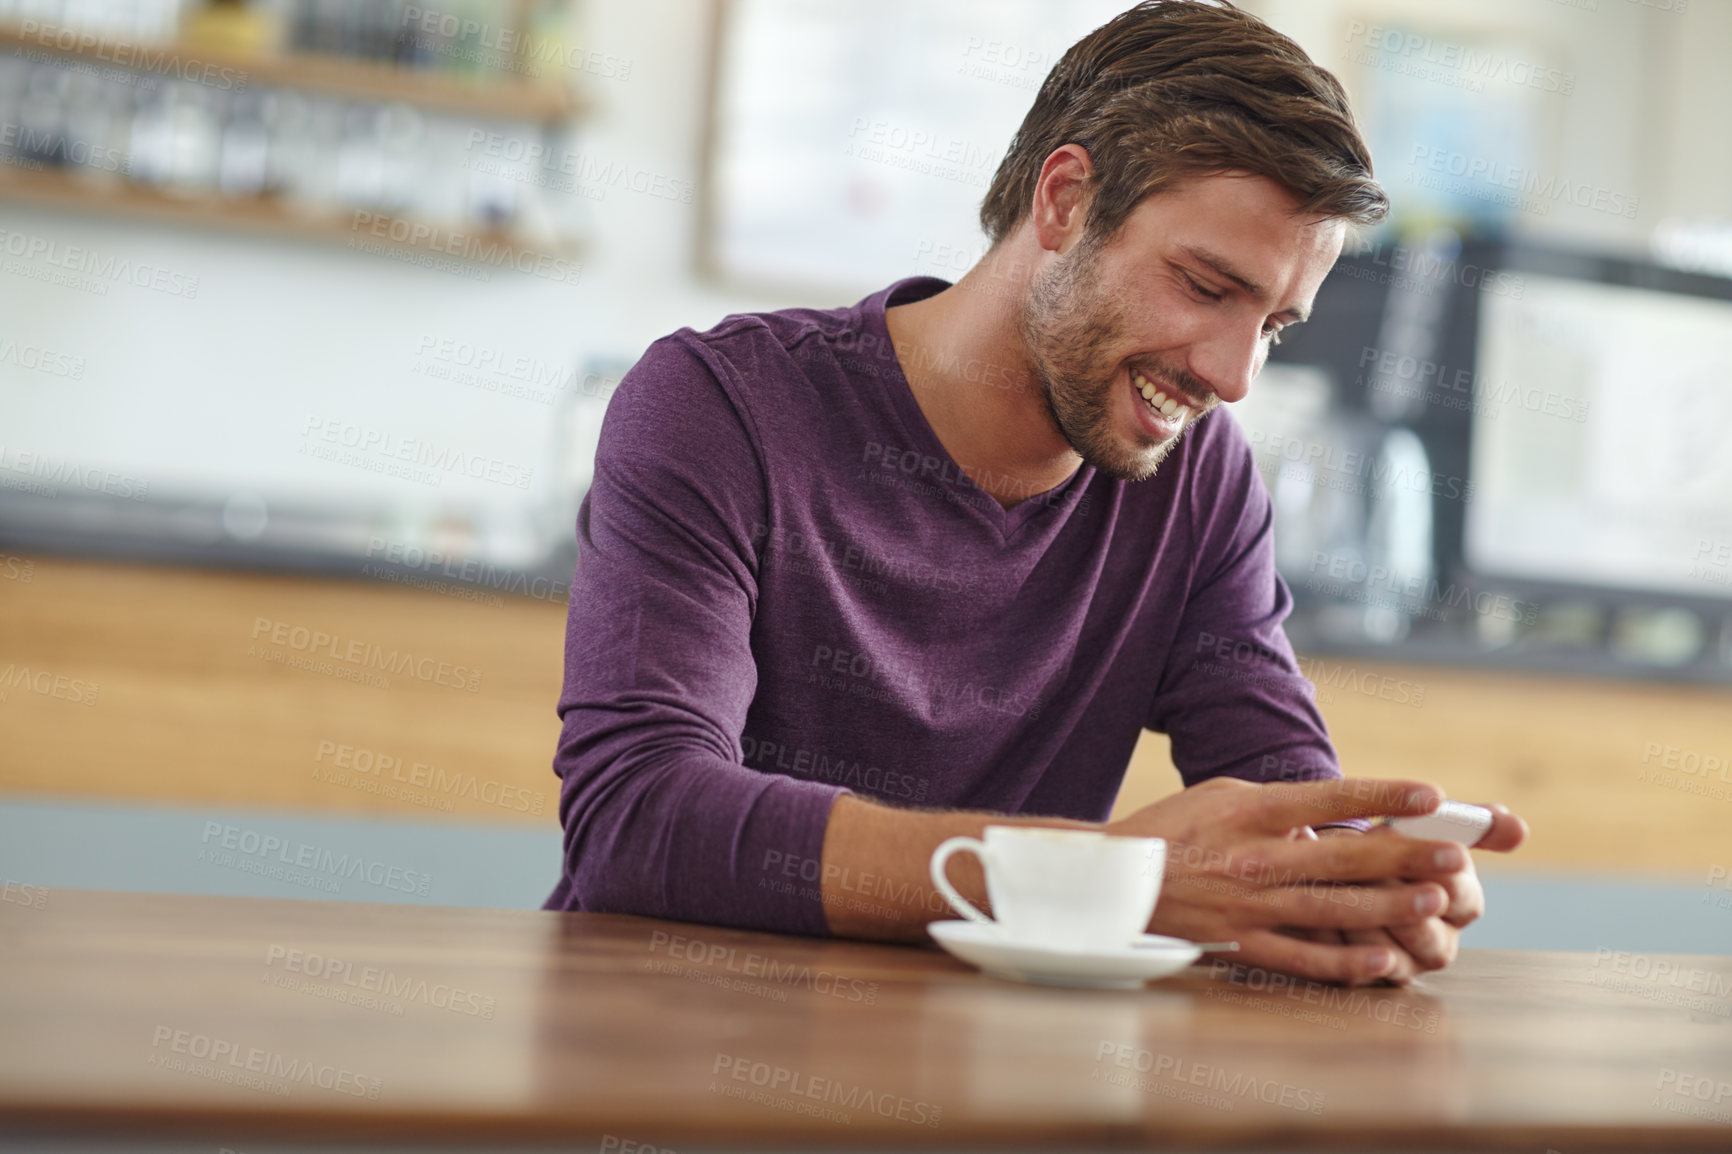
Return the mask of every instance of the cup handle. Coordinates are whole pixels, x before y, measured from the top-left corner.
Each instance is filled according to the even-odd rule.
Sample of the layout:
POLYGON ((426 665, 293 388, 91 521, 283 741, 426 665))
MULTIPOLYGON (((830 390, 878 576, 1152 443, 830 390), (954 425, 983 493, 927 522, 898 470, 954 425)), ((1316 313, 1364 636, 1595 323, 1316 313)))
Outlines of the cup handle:
POLYGON ((953 909, 969 920, 984 924, 996 924, 993 920, 964 899, 948 880, 945 871, 949 858, 957 852, 966 850, 974 853, 984 861, 986 847, 981 840, 965 836, 959 836, 948 839, 936 848, 931 859, 930 871, 933 884, 946 899, 953 909))

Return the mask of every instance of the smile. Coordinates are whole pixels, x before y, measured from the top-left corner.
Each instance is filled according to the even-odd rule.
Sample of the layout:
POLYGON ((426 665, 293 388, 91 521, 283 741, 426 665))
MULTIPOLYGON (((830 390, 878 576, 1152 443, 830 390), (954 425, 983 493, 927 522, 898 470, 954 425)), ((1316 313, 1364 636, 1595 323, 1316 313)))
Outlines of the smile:
POLYGON ((1173 421, 1182 424, 1196 415, 1195 410, 1185 402, 1171 397, 1152 383, 1133 367, 1130 371, 1131 382, 1140 392, 1146 404, 1154 411, 1173 421))

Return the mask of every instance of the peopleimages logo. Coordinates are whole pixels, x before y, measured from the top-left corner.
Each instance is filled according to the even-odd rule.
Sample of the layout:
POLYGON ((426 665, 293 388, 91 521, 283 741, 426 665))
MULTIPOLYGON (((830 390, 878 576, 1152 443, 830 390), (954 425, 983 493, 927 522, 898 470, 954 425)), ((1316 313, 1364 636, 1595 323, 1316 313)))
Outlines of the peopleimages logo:
POLYGON ((370 559, 380 559, 391 565, 438 575, 491 590, 499 590, 536 599, 564 604, 569 598, 570 584, 497 566, 475 558, 445 553, 438 550, 371 537, 364 555, 370 559))
MULTIPOLYGON (((383 861, 346 853, 338 854, 325 847, 303 842, 293 842, 254 830, 208 820, 204 825, 202 844, 210 849, 200 850, 200 859, 219 865, 235 865, 232 854, 237 853, 249 859, 324 875, 331 881, 361 879, 373 885, 400 892, 428 896, 432 874, 400 868, 383 861), (219 849, 233 852, 228 855, 217 853, 219 849)), ((254 869, 243 872, 261 872, 254 869)))
POLYGON ((1391 349, 1365 345, 1359 359, 1362 382, 1369 376, 1371 389, 1409 396, 1440 395, 1454 401, 1448 394, 1457 394, 1463 399, 1450 407, 1463 408, 1472 400, 1476 412, 1493 418, 1506 409, 1520 408, 1528 412, 1583 423, 1589 418, 1590 400, 1536 388, 1526 388, 1516 383, 1495 381, 1463 368, 1450 369, 1446 364, 1391 349))
POLYGON ((1725 864, 1715 864, 1710 867, 1700 902, 1723 909, 1732 909, 1732 873, 1725 864), (1724 893, 1715 893, 1716 889, 1724 890, 1724 893))
POLYGON ((82 245, 67 245, 43 236, 0 228, 0 256, 20 258, 4 262, 4 271, 105 296, 109 285, 123 283, 188 299, 197 298, 200 279, 157 266, 103 254, 82 245))
POLYGON ((413 1001, 461 1015, 491 1020, 495 1016, 496 998, 411 975, 402 975, 389 968, 362 964, 313 951, 272 944, 267 949, 265 964, 268 970, 280 965, 283 973, 303 976, 326 985, 339 985, 350 990, 405 1001, 413 1001))
MULTIPOLYGON (((1391 595, 1390 602, 1377 602, 1393 609, 1409 602, 1416 609, 1467 609, 1480 616, 1527 625, 1537 621, 1539 607, 1537 603, 1483 590, 1476 592, 1470 587, 1452 582, 1446 585, 1429 576, 1408 576, 1382 564, 1367 565, 1363 560, 1348 554, 1315 552, 1305 586, 1321 592, 1339 596, 1350 588, 1383 591, 1391 595)), ((1447 614, 1440 614, 1437 619, 1447 619, 1447 614)))
MULTIPOLYGON (((912 1124, 938 1127, 942 1113, 942 1106, 829 1078, 819 1077, 737 1055, 718 1053, 712 1067, 712 1092, 742 1091, 730 1095, 797 1112, 819 1114, 815 1103, 872 1113, 887 1119, 892 1118, 912 1124), (746 1087, 727 1087, 727 1080, 745 1083, 763 1092, 756 1096, 743 1092, 746 1087)), ((851 1115, 841 1115, 833 1120, 848 1122, 851 1115)))
POLYGON ((142 502, 148 496, 149 482, 130 475, 80 464, 68 459, 37 452, 20 451, 0 442, 0 487, 31 492, 51 498, 59 493, 57 486, 142 502))
MULTIPOLYGON (((0 672, 0 689, 18 689, 87 706, 95 706, 100 687, 95 683, 46 670, 9 663, 0 672)), ((0 701, 5 699, 4 693, 0 693, 0 701)))
POLYGON ((26 344, 10 338, 0 337, 0 365, 12 365, 24 369, 48 375, 78 380, 83 378, 86 365, 85 358, 33 344, 26 344))
POLYGON ((1575 73, 1552 68, 1496 50, 1485 50, 1394 27, 1351 21, 1348 26, 1346 41, 1361 40, 1370 50, 1386 57, 1456 73, 1475 82, 1474 91, 1482 90, 1485 81, 1506 81, 1514 85, 1562 95, 1573 94, 1576 80, 1575 73))
POLYGON ((325 739, 318 742, 315 751, 315 778, 410 801, 433 800, 444 802, 439 808, 450 810, 449 799, 465 799, 520 812, 540 814, 546 801, 542 792, 460 771, 452 771, 365 748, 325 739))
POLYGON ((49 892, 45 887, 6 880, 0 887, 0 902, 14 904, 41 911, 46 907, 49 892))
POLYGON ((481 153, 466 165, 481 174, 501 176, 599 200, 604 198, 606 189, 619 188, 654 199, 689 205, 695 203, 696 181, 660 173, 610 159, 564 149, 551 149, 540 141, 474 128, 469 135, 468 150, 481 153))
POLYGON ((417 46, 455 59, 472 61, 538 78, 546 65, 554 65, 575 72, 623 82, 629 80, 634 61, 578 46, 568 46, 555 37, 544 36, 519 28, 499 26, 473 19, 466 7, 455 12, 410 5, 403 8, 402 25, 417 46), (444 44, 430 38, 444 37, 444 44))
POLYGON ((1252 1100, 1318 1116, 1324 1112, 1326 1096, 1323 1092, 1212 1065, 1104 1039, 1097 1044, 1096 1067, 1090 1079, 1139 1089, 1147 1093, 1160 1093, 1167 1088, 1158 1079, 1165 1079, 1189 1087, 1202 1087, 1207 1093, 1189 1095, 1162 1093, 1167 1096, 1233 1111, 1240 1100, 1252 1100), (1148 1081, 1128 1076, 1130 1071, 1150 1075, 1158 1081, 1148 1081), (1109 1064, 1128 1073, 1102 1072, 1101 1066, 1109 1064))
POLYGON ((891 167, 983 188, 988 184, 987 167, 998 157, 997 149, 942 133, 887 121, 856 117, 842 155, 891 167))
POLYGON ((650 948, 652 954, 666 947, 668 956, 712 969, 719 965, 724 972, 762 980, 774 985, 805 987, 817 994, 859 1004, 872 1005, 876 1003, 879 983, 844 977, 821 967, 815 971, 808 965, 798 962, 784 962, 772 956, 735 947, 657 930, 652 933, 650 948))
POLYGON ((1555 176, 1542 176, 1533 169, 1508 164, 1489 158, 1421 144, 1414 147, 1410 163, 1414 169, 1460 178, 1469 183, 1518 192, 1533 199, 1533 206, 1543 213, 1547 202, 1563 201, 1577 207, 1635 219, 1639 205, 1639 198, 1580 181, 1573 181, 1555 176))
POLYGON ((0 163, 39 170, 44 166, 42 158, 53 158, 49 163, 65 163, 74 167, 112 173, 131 173, 130 158, 120 148, 100 145, 55 131, 36 129, 16 123, 0 123, 0 146, 12 154, 0 163))
POLYGON ((513 270, 563 284, 579 284, 582 278, 584 264, 557 256, 520 249, 491 232, 469 231, 357 209, 351 220, 351 236, 346 242, 347 247, 363 251, 377 251, 375 247, 364 247, 366 236, 426 250, 418 255, 447 255, 480 265, 513 270))
POLYGON ((86 59, 94 58, 124 68, 171 75, 185 81, 227 91, 241 92, 247 88, 248 75, 245 71, 215 65, 193 58, 182 58, 174 48, 112 40, 95 32, 24 20, 19 27, 19 37, 58 52, 76 53, 86 59))
MULTIPOLYGON (((823 578, 840 569, 842 576, 867 579, 886 577, 900 585, 946 592, 967 592, 981 579, 978 574, 941 569, 918 558, 898 557, 865 544, 839 539, 827 539, 817 535, 755 522, 752 529, 752 544, 780 552, 792 571, 823 578), (828 564, 816 563, 821 556, 828 564)), ((881 593, 889 588, 884 581, 862 581, 881 593)))
POLYGON ((382 1088, 381 1080, 342 1067, 303 1060, 269 1050, 161 1024, 154 1029, 149 1064, 155 1067, 286 1095, 293 1083, 308 1084, 352 1096, 376 1100, 382 1088))
POLYGON ((977 708, 1036 719, 1043 705, 1036 699, 1006 688, 979 684, 964 676, 948 677, 941 674, 884 664, 864 651, 843 650, 819 643, 807 671, 807 682, 841 693, 881 701, 896 701, 904 696, 931 703, 931 707, 977 708))
POLYGON ((1344 450, 1336 444, 1257 429, 1247 429, 1247 439, 1260 461, 1282 462, 1280 476, 1287 479, 1352 494, 1364 494, 1375 486, 1421 493, 1448 500, 1471 500, 1475 492, 1471 480, 1428 470, 1398 466, 1382 453, 1344 450))
POLYGON ((480 691, 482 671, 394 648, 388 651, 376 644, 352 638, 345 640, 338 634, 259 616, 252 627, 252 638, 256 640, 267 637, 270 643, 303 653, 331 658, 358 669, 375 669, 394 674, 405 674, 421 681, 475 693, 480 691))
POLYGON ((883 769, 862 759, 849 760, 845 757, 832 757, 824 751, 790 747, 784 742, 759 739, 750 734, 742 734, 741 741, 744 762, 754 768, 773 768, 795 775, 849 786, 882 796, 901 798, 916 803, 923 801, 928 789, 928 780, 903 772, 883 769))
POLYGON ((370 467, 374 465, 396 467, 406 478, 439 484, 450 473, 523 490, 529 489, 535 468, 440 444, 424 438, 404 437, 389 430, 368 427, 340 419, 310 415, 304 420, 302 453, 318 458, 370 467))

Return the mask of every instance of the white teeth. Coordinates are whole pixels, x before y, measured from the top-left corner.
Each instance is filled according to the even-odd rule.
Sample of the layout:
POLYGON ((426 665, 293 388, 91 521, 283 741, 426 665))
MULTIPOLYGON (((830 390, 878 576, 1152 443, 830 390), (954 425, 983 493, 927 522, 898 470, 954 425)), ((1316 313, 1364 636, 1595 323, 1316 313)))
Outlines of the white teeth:
POLYGON ((1132 369, 1130 376, 1134 386, 1140 391, 1145 401, 1152 408, 1171 419, 1180 414, 1186 417, 1191 416, 1191 409, 1183 403, 1167 396, 1163 391, 1157 388, 1140 373, 1132 369))

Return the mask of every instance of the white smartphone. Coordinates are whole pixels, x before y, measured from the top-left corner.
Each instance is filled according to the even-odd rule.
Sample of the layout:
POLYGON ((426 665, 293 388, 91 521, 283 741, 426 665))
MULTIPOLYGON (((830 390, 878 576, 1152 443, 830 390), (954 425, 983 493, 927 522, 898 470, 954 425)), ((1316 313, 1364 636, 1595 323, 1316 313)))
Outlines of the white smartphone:
POLYGON ((1457 801, 1445 800, 1438 810, 1428 815, 1390 818, 1384 822, 1401 834, 1421 839, 1451 841, 1469 848, 1477 843, 1491 828, 1494 818, 1492 811, 1483 807, 1457 801))

